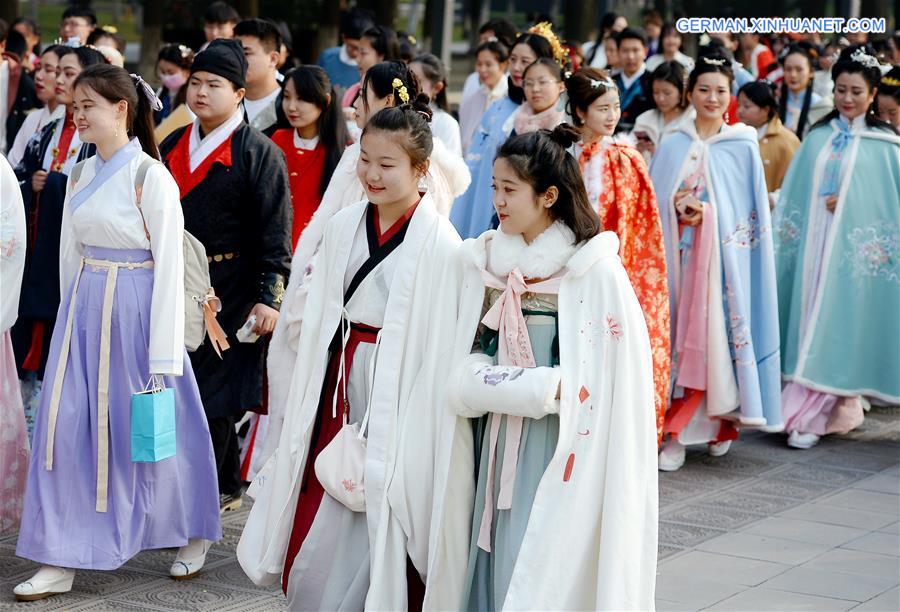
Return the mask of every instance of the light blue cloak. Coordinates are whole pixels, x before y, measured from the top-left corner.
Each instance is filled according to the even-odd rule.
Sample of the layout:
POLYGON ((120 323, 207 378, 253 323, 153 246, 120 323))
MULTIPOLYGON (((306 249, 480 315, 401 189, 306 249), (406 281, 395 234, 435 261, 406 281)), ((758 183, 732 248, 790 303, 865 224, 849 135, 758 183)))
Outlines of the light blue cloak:
MULTIPOLYGON (((717 213, 723 276, 723 295, 731 353, 740 396, 740 418, 743 423, 775 431, 782 427, 778 314, 771 221, 765 178, 754 128, 738 124, 707 140, 706 175, 707 188, 717 213)), ((675 210, 672 198, 682 179, 691 146, 698 138, 693 121, 665 139, 658 149, 650 168, 651 178, 657 193, 664 233, 670 287, 677 287, 675 259, 679 257, 679 237, 673 230, 675 210)), ((673 334, 677 327, 676 290, 670 292, 671 327, 673 334)))
POLYGON ((847 159, 826 244, 817 288, 811 304, 806 304, 807 287, 813 282, 811 244, 810 230, 817 215, 827 214, 819 194, 826 160, 837 128, 832 123, 810 131, 796 154, 783 183, 774 221, 783 372, 786 378, 816 390, 841 395, 870 395, 894 404, 900 403, 900 138, 883 130, 863 129, 856 133, 846 150, 847 159))
POLYGON ((494 214, 492 183, 493 162, 497 151, 510 134, 510 130, 504 129, 504 124, 519 106, 507 96, 492 104, 487 110, 474 134, 465 158, 472 178, 467 190, 456 199, 450 213, 450 219, 462 238, 476 238, 491 227, 491 220, 494 214))

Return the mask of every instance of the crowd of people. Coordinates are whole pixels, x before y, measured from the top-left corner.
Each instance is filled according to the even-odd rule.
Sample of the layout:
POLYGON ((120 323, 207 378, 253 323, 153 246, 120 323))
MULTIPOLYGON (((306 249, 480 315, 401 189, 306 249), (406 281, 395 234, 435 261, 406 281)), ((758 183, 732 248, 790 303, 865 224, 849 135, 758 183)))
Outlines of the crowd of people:
POLYGON ((653 609, 657 557, 657 472, 679 470, 689 445, 705 445, 711 457, 725 456, 744 428, 785 435, 789 447, 808 450, 823 436, 859 428, 871 404, 900 404, 900 41, 787 34, 704 33, 693 56, 684 53, 682 35, 651 10, 635 28, 622 15, 604 15, 594 42, 563 41, 545 18, 523 30, 501 18, 483 24, 457 108, 452 108, 447 65, 359 8, 342 15, 340 45, 325 50, 314 65, 294 61, 285 24, 240 16, 230 5, 215 1, 205 13, 205 43, 197 50, 176 42, 160 48, 153 77, 123 69, 124 40, 83 7, 65 10, 56 43, 42 46, 38 26, 27 18, 0 24, 0 272, 0 418, 0 531, 19 531, 16 554, 42 566, 13 590, 25 602, 70 591, 78 569, 115 570, 143 549, 178 548, 169 571, 175 580, 194 578, 222 533, 220 516, 254 499, 237 551, 240 566, 257 585, 280 582, 291 609, 653 609))

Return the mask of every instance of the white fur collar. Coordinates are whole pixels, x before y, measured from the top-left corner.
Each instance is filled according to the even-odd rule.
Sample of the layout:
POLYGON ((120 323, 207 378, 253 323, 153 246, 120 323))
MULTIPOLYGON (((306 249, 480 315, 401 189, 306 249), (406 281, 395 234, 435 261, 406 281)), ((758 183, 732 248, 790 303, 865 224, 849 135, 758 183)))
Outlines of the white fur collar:
POLYGON ((521 234, 508 235, 499 230, 492 233, 489 249, 488 266, 489 271, 499 277, 506 277, 516 266, 525 278, 534 279, 545 279, 559 272, 577 250, 574 233, 562 222, 556 221, 545 230, 531 243, 527 244, 521 234))

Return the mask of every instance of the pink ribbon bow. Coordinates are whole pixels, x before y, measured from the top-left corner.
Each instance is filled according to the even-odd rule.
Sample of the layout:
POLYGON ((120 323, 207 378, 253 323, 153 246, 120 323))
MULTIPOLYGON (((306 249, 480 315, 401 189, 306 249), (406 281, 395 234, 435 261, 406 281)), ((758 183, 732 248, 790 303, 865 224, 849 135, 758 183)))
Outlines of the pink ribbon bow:
MULTIPOLYGON (((503 290, 502 294, 482 319, 482 323, 498 332, 498 364, 532 368, 536 365, 524 315, 522 311, 522 297, 526 292, 543 293, 558 293, 561 277, 555 277, 544 281, 528 284, 518 268, 514 268, 509 274, 505 284, 496 277, 487 272, 483 272, 483 281, 487 287, 503 290)), ((502 510, 511 508, 523 422, 524 418, 508 415, 505 445, 502 464, 497 509, 502 510)), ((496 450, 502 415, 492 412, 491 420, 485 502, 477 545, 487 552, 491 552, 491 531, 493 512, 493 497, 496 450)))

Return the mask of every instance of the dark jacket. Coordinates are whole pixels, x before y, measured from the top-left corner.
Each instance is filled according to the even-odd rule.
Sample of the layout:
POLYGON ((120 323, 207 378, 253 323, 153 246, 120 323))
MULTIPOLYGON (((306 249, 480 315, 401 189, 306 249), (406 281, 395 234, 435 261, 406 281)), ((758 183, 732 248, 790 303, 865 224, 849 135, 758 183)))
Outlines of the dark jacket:
MULTIPOLYGON (((212 164, 202 181, 185 194, 184 179, 172 171, 181 188, 185 228, 204 244, 210 261, 211 284, 223 303, 218 318, 231 346, 219 359, 208 340, 190 356, 208 418, 221 418, 259 407, 263 404, 263 378, 267 337, 252 343, 239 343, 234 334, 245 322, 254 304, 263 303, 276 309, 280 306, 290 269, 292 214, 288 175, 283 154, 267 137, 243 123, 231 136, 231 166, 220 160, 212 164)), ((173 155, 181 138, 191 125, 177 130, 164 140, 160 148, 165 163, 172 170, 173 155)))
POLYGON ((629 89, 625 90, 622 74, 618 73, 613 77, 619 90, 621 109, 621 116, 615 132, 631 131, 638 116, 648 110, 655 108, 652 92, 652 85, 650 81, 651 72, 647 71, 637 80, 633 83, 629 89))

